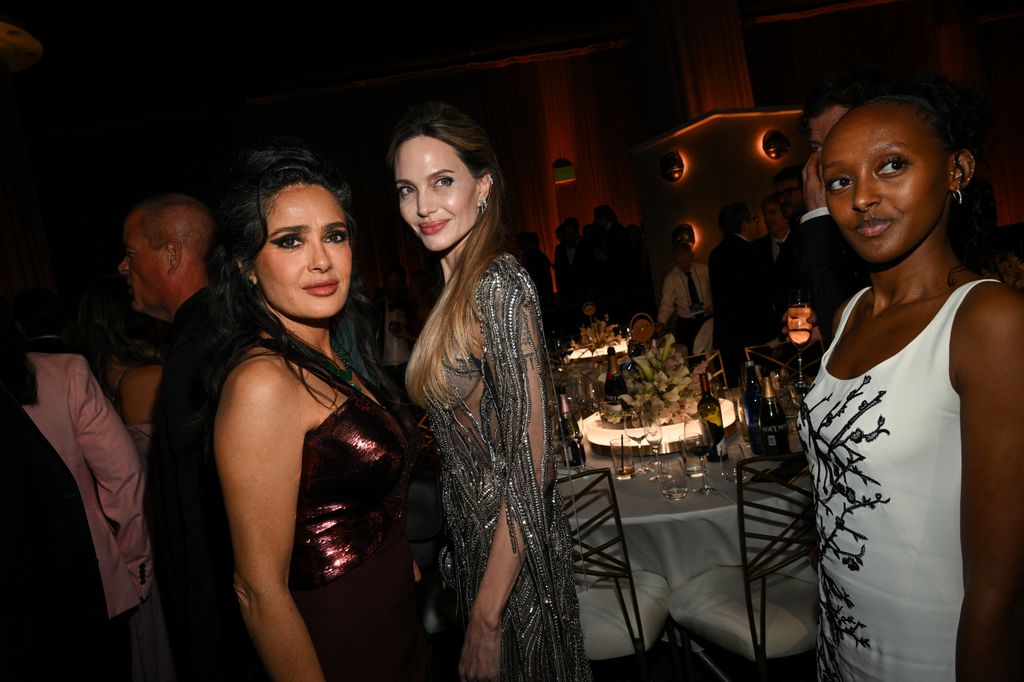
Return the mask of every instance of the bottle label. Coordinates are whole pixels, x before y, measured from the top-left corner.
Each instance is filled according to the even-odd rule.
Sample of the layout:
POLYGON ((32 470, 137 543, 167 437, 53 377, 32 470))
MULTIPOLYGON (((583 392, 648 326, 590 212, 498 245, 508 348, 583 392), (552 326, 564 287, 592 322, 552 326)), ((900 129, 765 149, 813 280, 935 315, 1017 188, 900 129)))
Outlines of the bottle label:
POLYGON ((765 448, 765 454, 784 454, 789 452, 788 437, 788 429, 786 424, 779 425, 762 425, 761 430, 765 448))

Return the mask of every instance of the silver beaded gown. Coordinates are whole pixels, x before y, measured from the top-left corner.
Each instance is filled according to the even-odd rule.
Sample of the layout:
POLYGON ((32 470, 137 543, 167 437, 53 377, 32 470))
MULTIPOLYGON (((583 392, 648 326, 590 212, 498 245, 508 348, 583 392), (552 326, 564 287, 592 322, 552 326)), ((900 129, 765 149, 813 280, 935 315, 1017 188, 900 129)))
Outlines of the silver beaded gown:
POLYGON ((468 620, 487 562, 500 514, 506 514, 514 551, 525 553, 524 562, 502 616, 501 680, 591 680, 591 672, 584 651, 572 571, 570 534, 554 482, 554 459, 551 446, 551 394, 538 297, 529 276, 509 254, 494 259, 475 290, 482 335, 481 358, 470 358, 447 370, 448 381, 455 397, 452 405, 430 404, 431 425, 443 458, 443 504, 451 540, 440 558, 445 581, 457 590, 464 619, 468 620))

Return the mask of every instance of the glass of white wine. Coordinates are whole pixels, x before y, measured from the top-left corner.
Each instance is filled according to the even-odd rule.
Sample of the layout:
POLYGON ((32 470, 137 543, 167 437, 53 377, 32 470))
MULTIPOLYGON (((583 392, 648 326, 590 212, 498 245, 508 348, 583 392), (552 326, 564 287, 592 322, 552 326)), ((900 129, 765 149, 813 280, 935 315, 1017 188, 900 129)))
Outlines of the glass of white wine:
POLYGON ((797 375, 793 386, 801 397, 806 394, 810 387, 807 383, 803 373, 802 356, 804 349, 811 343, 812 325, 809 320, 811 313, 811 309, 807 292, 801 289, 790 290, 787 317, 788 340, 797 348, 797 375))
POLYGON ((697 419, 686 422, 684 426, 683 445, 685 457, 697 459, 697 466, 686 465, 687 476, 692 479, 702 478, 702 486, 696 491, 708 496, 714 489, 709 483, 706 468, 706 457, 713 441, 710 432, 703 420, 697 419))
POLYGON ((646 436, 646 432, 641 414, 639 409, 634 408, 626 412, 623 419, 624 433, 635 445, 638 451, 636 459, 637 464, 636 468, 636 472, 641 473, 649 472, 653 470, 651 466, 645 463, 640 451, 641 445, 646 436))
POLYGON ((652 465, 654 475, 650 477, 650 481, 661 482, 670 477, 664 470, 660 455, 660 449, 663 438, 659 410, 650 405, 645 405, 640 412, 646 438, 652 449, 653 460, 652 465))

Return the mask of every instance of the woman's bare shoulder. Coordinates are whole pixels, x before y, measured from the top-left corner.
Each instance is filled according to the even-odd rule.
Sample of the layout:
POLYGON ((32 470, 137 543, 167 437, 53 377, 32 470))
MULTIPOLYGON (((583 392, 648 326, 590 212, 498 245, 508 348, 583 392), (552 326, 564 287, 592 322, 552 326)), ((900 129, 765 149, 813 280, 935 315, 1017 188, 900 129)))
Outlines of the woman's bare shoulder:
POLYGON ((239 400, 253 407, 265 406, 272 408, 286 398, 293 398, 296 390, 302 384, 281 355, 258 352, 251 353, 228 373, 221 395, 221 403, 225 400, 239 400))
POLYGON ((957 324, 972 327, 979 325, 987 332, 1001 330, 1008 332, 1024 329, 1024 293, 1002 283, 993 281, 980 281, 965 297, 957 313, 957 324))
MULTIPOLYGON (((995 282, 982 282, 972 288, 961 304, 954 319, 950 350, 954 371, 970 373, 973 368, 990 370, 993 365, 1004 365, 1013 359, 1024 361, 1024 344, 1020 343, 1024 335, 1024 294, 1004 284, 995 282)), ((1003 371, 1002 376, 1009 376, 1003 371)))

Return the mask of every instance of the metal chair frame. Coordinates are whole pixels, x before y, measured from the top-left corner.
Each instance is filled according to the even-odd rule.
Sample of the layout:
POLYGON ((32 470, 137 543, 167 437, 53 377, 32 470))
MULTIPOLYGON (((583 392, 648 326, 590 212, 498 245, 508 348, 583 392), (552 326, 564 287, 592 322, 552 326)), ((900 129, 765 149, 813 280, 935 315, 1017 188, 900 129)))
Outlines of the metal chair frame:
POLYGON ((709 381, 720 380, 722 388, 728 388, 728 384, 724 368, 719 350, 713 350, 703 353, 687 356, 685 360, 687 367, 691 368, 702 361, 706 361, 709 381))
POLYGON ((569 490, 562 495, 563 511, 569 519, 573 538, 573 571, 585 579, 596 578, 611 579, 614 583, 617 601, 637 658, 641 679, 649 680, 649 669, 641 616, 611 472, 604 468, 583 470, 559 478, 556 482, 562 490, 567 483, 569 490), (614 524, 614 537, 601 536, 594 540, 595 532, 606 527, 609 522, 614 524), (627 609, 631 609, 636 625, 635 631, 627 609), (628 607, 624 592, 628 592, 629 602, 628 607))
MULTIPOLYGON (((745 358, 749 361, 775 369, 791 372, 795 371, 797 356, 795 349, 792 355, 785 359, 777 358, 773 352, 780 347, 764 344, 744 347, 745 358)), ((803 367, 805 374, 809 376, 815 375, 825 350, 823 342, 819 340, 804 349, 805 357, 803 367), (811 355, 810 359, 806 358, 809 352, 811 355)))
MULTIPOLYGON (((745 458, 737 463, 737 495, 738 527, 746 609, 759 678, 763 682, 768 681, 766 610, 769 576, 808 557, 816 542, 813 494, 809 487, 810 482, 804 453, 745 458), (759 589, 760 599, 755 603, 755 583, 759 589), (778 530, 765 533, 764 526, 778 530)), ((675 621, 670 621, 669 633, 674 655, 676 629, 682 634, 689 680, 693 679, 689 635, 675 621)), ((720 680, 729 680, 724 674, 702 651, 699 656, 720 680)))

